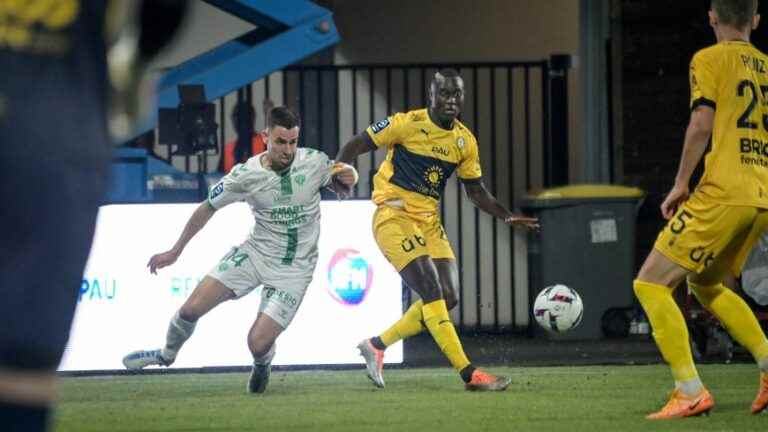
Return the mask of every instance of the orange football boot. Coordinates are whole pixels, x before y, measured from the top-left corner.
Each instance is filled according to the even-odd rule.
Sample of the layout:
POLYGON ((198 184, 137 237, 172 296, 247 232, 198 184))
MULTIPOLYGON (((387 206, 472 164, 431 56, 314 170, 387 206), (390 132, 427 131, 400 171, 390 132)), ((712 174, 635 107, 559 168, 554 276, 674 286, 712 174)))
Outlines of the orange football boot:
POLYGON ((653 420, 658 420, 680 418, 703 415, 706 415, 714 406, 714 399, 707 389, 703 388, 698 395, 691 397, 686 395, 677 389, 672 392, 669 401, 660 411, 650 414, 645 418, 653 420))
POLYGON ((759 388, 758 393, 751 406, 751 410, 752 414, 757 414, 762 412, 768 408, 768 373, 761 373, 760 385, 759 388))
POLYGON ((472 374, 470 381, 465 384, 465 389, 472 391, 502 391, 506 389, 511 382, 511 379, 507 377, 493 375, 479 369, 475 369, 472 374))

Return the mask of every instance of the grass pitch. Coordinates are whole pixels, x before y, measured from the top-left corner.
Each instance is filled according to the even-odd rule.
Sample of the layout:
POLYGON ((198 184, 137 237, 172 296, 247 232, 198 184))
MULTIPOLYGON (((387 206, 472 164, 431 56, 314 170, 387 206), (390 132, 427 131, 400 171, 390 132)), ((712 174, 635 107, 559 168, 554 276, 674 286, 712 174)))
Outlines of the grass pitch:
POLYGON ((700 373, 715 397, 716 406, 709 417, 660 422, 645 421, 643 415, 662 406, 672 382, 666 365, 620 366, 489 368, 492 372, 508 374, 514 381, 505 393, 473 393, 464 391, 460 379, 450 368, 385 370, 386 389, 380 390, 373 387, 362 371, 303 371, 273 372, 267 393, 259 396, 245 394, 247 373, 142 375, 131 376, 63 378, 55 431, 137 432, 142 431, 399 431, 568 431, 768 431, 768 414, 749 415, 749 406, 757 390, 758 375, 755 365, 701 365, 700 373))

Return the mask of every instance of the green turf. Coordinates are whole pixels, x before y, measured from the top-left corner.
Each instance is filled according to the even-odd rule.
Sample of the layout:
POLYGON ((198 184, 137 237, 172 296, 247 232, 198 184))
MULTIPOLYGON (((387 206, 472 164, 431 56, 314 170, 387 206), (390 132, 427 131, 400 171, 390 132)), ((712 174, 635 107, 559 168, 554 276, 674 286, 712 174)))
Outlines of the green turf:
POLYGON ((361 371, 326 371, 274 372, 266 395, 254 396, 245 393, 246 373, 63 378, 55 431, 84 431, 244 431, 248 430, 279 431, 530 431, 678 431, 768 431, 768 415, 751 416, 748 409, 757 387, 757 373, 754 365, 703 365, 699 370, 716 398, 716 408, 709 417, 662 422, 649 422, 643 419, 644 414, 661 406, 671 383, 667 367, 658 366, 613 366, 514 368, 492 368, 494 372, 507 373, 514 379, 510 389, 503 393, 467 393, 456 374, 449 369, 411 369, 386 371, 387 389, 375 389, 361 371))

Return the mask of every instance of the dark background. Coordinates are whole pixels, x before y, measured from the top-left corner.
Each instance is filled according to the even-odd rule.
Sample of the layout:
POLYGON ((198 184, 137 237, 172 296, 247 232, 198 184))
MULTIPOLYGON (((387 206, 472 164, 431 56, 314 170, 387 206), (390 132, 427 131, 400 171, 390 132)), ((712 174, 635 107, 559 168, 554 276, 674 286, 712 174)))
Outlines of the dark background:
MULTIPOLYGON (((623 156, 625 183, 640 187, 648 193, 638 215, 636 260, 638 268, 652 247, 658 232, 664 225, 659 209, 664 196, 672 186, 681 154, 685 130, 689 117, 689 105, 688 65, 695 52, 716 42, 713 30, 708 23, 707 12, 711 3, 707 0, 622 0, 621 34, 623 83, 622 90, 624 139, 623 156)), ((764 20, 750 38, 753 45, 764 51, 768 48, 768 20, 764 20)), ((765 14, 765 5, 760 5, 758 11, 765 14)))

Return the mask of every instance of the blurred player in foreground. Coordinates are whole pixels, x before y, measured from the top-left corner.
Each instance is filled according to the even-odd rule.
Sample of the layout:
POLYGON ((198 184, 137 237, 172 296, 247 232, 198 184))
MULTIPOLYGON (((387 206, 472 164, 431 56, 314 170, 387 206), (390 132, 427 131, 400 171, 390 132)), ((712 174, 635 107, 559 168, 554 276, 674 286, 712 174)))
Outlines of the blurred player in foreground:
POLYGON ((0 431, 46 431, 56 393, 56 371, 65 348, 92 239, 97 211, 105 192, 111 141, 108 130, 124 135, 128 133, 143 101, 138 94, 144 64, 164 46, 180 23, 186 7, 186 0, 163 0, 150 2, 87 0, 10 1, 0 0, 0 199, 0 221, 3 227, 0 246, 0 431))

